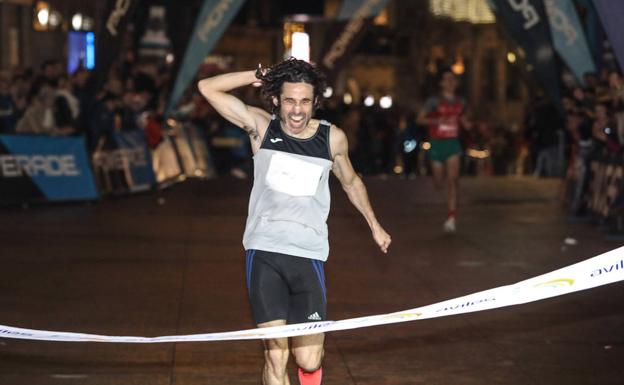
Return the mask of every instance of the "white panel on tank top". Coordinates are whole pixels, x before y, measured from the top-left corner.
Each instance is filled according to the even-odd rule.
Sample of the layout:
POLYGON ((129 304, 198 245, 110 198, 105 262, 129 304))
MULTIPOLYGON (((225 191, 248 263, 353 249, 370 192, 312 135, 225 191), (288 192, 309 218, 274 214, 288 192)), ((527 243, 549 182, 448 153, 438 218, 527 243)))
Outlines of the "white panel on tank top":
POLYGON ((312 196, 316 193, 323 171, 323 167, 313 163, 302 160, 292 156, 280 153, 276 153, 272 155, 266 176, 266 184, 273 190, 293 196, 312 196))

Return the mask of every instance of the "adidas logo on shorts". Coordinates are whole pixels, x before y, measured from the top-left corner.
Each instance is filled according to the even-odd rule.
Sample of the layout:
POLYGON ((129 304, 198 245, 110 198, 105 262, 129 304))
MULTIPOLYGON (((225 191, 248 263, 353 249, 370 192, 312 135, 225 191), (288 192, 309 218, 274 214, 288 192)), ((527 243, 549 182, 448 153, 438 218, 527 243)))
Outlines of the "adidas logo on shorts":
POLYGON ((314 313, 308 316, 308 320, 319 321, 321 320, 321 318, 317 311, 314 313))

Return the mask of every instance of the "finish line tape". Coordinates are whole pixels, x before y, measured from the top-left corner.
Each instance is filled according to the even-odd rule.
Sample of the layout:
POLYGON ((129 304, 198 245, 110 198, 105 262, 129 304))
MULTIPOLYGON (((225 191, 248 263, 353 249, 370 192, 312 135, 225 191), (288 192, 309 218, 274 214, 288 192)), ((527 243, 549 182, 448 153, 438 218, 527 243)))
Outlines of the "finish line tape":
POLYGON ((624 280, 624 246, 587 260, 532 278, 510 285, 487 290, 426 306, 392 313, 341 320, 295 324, 266 328, 202 334, 162 336, 156 337, 114 336, 26 329, 0 325, 0 338, 74 342, 143 343, 195 342, 262 339, 296 336, 404 322, 468 313, 532 302, 592 288, 624 280))

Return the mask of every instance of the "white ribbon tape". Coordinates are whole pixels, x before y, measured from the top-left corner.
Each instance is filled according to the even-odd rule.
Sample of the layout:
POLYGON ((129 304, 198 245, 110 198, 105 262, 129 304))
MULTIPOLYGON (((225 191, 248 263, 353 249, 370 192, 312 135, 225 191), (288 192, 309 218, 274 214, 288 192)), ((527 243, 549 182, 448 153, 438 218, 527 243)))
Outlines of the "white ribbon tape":
POLYGON ((487 290, 426 306, 392 313, 341 320, 286 325, 275 327, 215 333, 153 337, 113 336, 26 329, 0 325, 0 338, 54 341, 84 342, 133 343, 151 343, 216 341, 261 339, 287 337, 358 328, 448 316, 504 307, 531 302, 592 288, 624 280, 624 246, 617 249, 561 269, 510 285, 487 290))

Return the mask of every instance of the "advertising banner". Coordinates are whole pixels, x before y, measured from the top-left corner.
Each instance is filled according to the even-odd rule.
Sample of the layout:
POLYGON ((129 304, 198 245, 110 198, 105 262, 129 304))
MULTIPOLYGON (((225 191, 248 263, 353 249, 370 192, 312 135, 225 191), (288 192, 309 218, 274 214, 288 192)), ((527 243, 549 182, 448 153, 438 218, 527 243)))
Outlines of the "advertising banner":
POLYGON ((344 0, 337 18, 339 21, 328 29, 326 46, 323 52, 325 52, 319 63, 320 69, 326 74, 329 84, 331 85, 344 65, 358 46, 368 29, 372 24, 373 19, 385 6, 388 0, 344 0))
POLYGON ((513 39, 521 46, 526 54, 528 63, 532 65, 536 78, 554 102, 558 103, 560 99, 560 91, 559 72, 556 66, 554 51, 551 42, 549 24, 543 2, 535 0, 493 0, 492 10, 513 39))
POLYGON ((620 1, 606 0, 594 0, 594 5, 596 10, 599 15, 603 27, 608 37, 618 62, 620 68, 624 68, 624 37, 623 28, 621 24, 624 19, 624 2, 620 1))
POLYGON ((544 2, 548 17, 554 46, 556 50, 575 76, 579 82, 583 83, 583 75, 586 73, 594 73, 596 70, 593 59, 573 2, 566 0, 544 0, 544 2))
POLYGON ((84 137, 56 137, 12 135, 0 135, 0 204, 43 201, 93 200, 98 198, 98 194, 88 160, 84 137))
POLYGON ((99 187, 103 194, 124 194, 149 190, 155 183, 155 177, 152 165, 151 155, 143 131, 125 131, 114 133, 112 138, 102 138, 93 156, 93 165, 99 187))
POLYGON ((168 115, 179 100, 187 88, 190 82, 195 78, 197 70, 200 66, 204 59, 211 51, 233 19, 244 2, 244 0, 205 0, 196 22, 190 43, 189 43, 174 85, 167 108, 166 114, 168 115))

